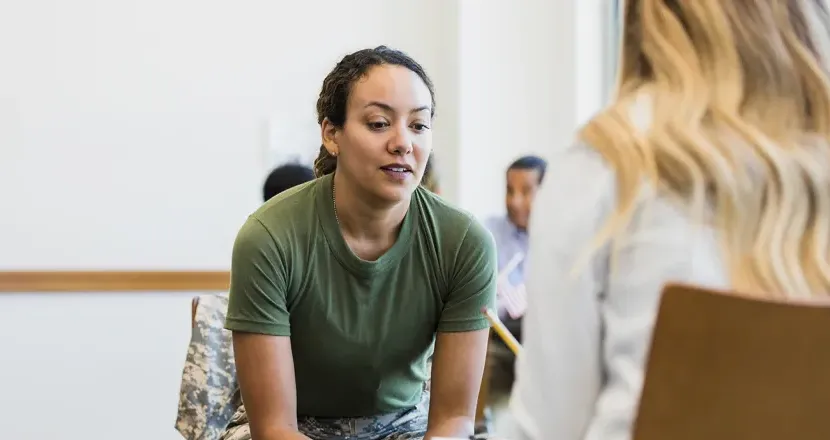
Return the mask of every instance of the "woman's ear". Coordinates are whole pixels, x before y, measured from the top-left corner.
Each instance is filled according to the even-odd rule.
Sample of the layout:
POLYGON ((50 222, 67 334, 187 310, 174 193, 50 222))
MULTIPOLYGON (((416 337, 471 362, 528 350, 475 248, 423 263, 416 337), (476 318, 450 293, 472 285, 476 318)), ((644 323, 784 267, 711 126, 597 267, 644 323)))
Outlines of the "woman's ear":
POLYGON ((329 153, 331 155, 336 157, 339 153, 339 147, 337 143, 336 136, 339 129, 326 117, 321 124, 321 133, 322 143, 324 147, 329 153))

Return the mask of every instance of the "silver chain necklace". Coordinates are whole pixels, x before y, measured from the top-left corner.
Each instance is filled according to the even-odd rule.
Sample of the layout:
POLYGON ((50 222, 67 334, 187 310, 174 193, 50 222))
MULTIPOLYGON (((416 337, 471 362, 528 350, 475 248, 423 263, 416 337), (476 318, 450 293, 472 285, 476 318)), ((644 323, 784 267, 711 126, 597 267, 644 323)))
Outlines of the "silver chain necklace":
POLYGON ((335 195, 335 189, 334 180, 332 177, 332 204, 333 202, 334 213, 335 219, 338 225, 340 225, 339 218, 337 212, 336 202, 335 195))

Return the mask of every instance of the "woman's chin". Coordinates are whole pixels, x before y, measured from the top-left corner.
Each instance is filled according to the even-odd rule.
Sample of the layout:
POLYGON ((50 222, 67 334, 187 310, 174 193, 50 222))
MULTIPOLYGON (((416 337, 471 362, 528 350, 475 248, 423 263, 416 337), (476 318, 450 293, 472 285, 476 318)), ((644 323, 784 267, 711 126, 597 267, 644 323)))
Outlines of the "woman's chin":
POLYGON ((390 204, 393 204, 409 200, 415 188, 408 185, 384 185, 374 194, 381 200, 390 204))

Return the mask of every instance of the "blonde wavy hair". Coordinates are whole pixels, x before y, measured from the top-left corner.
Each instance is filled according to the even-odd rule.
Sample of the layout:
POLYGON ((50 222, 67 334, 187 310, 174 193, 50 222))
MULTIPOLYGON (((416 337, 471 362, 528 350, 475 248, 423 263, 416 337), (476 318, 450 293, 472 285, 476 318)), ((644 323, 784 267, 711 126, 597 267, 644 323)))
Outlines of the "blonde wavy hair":
POLYGON ((707 222, 717 229, 734 288, 771 297, 812 297, 830 294, 830 85, 827 66, 830 35, 827 8, 823 0, 628 0, 625 7, 623 44, 614 102, 585 125, 579 137, 598 151, 615 170, 617 181, 617 208, 597 238, 597 246, 616 241, 627 228, 647 186, 678 202, 699 220, 707 222), (640 127, 632 117, 632 107, 645 96, 649 100, 651 111, 647 127, 640 127))

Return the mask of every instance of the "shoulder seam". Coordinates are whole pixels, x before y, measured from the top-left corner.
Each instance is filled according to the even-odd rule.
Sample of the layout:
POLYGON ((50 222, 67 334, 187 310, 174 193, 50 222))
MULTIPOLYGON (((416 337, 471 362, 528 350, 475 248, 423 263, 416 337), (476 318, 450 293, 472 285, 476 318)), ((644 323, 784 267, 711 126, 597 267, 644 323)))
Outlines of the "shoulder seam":
MULTIPOLYGON (((277 241, 275 238, 274 234, 268 226, 259 218, 254 214, 253 214, 249 217, 251 218, 257 222, 268 234, 272 241, 275 245, 278 245, 277 241)), ((275 247, 279 248, 279 245, 275 247)))
POLYGON ((455 249, 453 257, 452 272, 449 277, 448 290, 452 288, 451 283, 455 276, 455 273, 458 261, 458 257, 469 233, 471 226, 473 225, 474 219, 471 215, 465 212, 465 215, 468 221, 468 223, 466 227, 463 235, 461 239, 458 243, 455 249))
POLYGON ((280 267, 276 269, 282 272, 285 284, 286 295, 292 282, 290 278, 291 271, 287 269, 286 264, 285 252, 283 248, 276 239, 274 234, 270 228, 260 219, 254 214, 249 217, 256 221, 266 232, 271 239, 275 249, 277 250, 280 263, 280 267))

